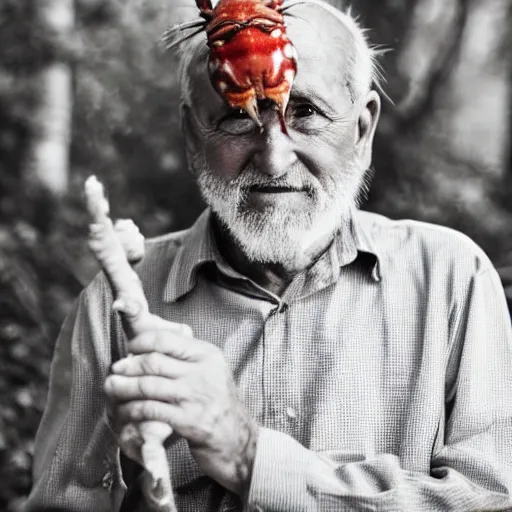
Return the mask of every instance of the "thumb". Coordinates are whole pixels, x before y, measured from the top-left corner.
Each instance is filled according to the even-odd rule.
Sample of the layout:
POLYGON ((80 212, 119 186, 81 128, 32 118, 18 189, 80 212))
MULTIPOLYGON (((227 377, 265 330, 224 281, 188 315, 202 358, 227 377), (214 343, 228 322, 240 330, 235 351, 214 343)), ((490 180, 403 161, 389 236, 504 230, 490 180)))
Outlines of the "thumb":
POLYGON ((157 315, 151 314, 147 310, 143 310, 138 302, 134 301, 130 301, 123 298, 118 298, 113 305, 113 309, 127 317, 128 323, 132 328, 135 323, 136 327, 135 334, 139 334, 147 330, 166 330, 189 337, 193 337, 193 332, 190 326, 183 324, 169 321, 164 319, 157 315))
POLYGON ((144 320, 144 330, 164 330, 169 331, 189 337, 193 337, 193 332, 190 326, 186 324, 177 323, 166 320, 157 315, 149 314, 147 316, 147 320, 144 320))

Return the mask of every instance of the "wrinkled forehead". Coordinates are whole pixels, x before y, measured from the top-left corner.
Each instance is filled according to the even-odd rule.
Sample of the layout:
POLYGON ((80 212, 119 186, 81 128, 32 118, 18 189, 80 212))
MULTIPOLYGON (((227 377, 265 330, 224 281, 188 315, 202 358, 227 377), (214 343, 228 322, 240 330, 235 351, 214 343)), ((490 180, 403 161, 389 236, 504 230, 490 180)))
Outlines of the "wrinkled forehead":
MULTIPOLYGON (((356 52, 353 36, 344 24, 333 15, 318 6, 304 4, 295 6, 288 11, 290 15, 286 17, 287 32, 298 53, 298 70, 292 90, 292 95, 307 96, 313 92, 323 101, 332 105, 337 110, 345 110, 351 107, 353 101, 348 80, 350 68, 353 64, 356 52)), ((223 103, 210 84, 206 65, 208 54, 205 35, 201 34, 195 42, 190 64, 187 68, 191 98, 195 109, 206 102, 223 103)))

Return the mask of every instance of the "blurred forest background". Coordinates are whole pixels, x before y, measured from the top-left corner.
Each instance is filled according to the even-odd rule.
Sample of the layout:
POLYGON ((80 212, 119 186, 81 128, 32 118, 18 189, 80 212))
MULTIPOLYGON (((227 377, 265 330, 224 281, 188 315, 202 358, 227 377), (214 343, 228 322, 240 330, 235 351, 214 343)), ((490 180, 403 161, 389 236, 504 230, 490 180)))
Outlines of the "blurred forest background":
MULTIPOLYGON (((163 53, 158 37, 169 24, 197 16, 192 0, 0 0, 0 511, 19 511, 29 490, 34 435, 44 407, 53 345, 59 328, 75 297, 98 270, 84 243, 88 225, 82 198, 83 179, 94 172, 106 184, 115 217, 132 217, 147 237, 190 226, 203 208, 193 183, 187 174, 179 125, 175 56, 163 53)), ((512 174, 510 149, 512 84, 512 0, 353 0, 353 11, 369 29, 370 42, 392 49, 381 60, 387 83, 385 89, 395 104, 386 103, 378 132, 374 157, 375 179, 367 208, 394 217, 405 217, 435 222, 462 230, 481 245, 499 269, 506 287, 512 283, 512 174)))

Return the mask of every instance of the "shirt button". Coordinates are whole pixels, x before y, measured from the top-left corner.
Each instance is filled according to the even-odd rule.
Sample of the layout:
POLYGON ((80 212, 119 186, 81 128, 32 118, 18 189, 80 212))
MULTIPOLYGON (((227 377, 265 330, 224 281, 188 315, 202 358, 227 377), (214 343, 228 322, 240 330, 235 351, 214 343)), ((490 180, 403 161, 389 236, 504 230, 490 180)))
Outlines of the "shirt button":
POLYGON ((296 412, 293 408, 289 407, 286 410, 286 414, 290 419, 294 419, 297 417, 297 413, 296 412))

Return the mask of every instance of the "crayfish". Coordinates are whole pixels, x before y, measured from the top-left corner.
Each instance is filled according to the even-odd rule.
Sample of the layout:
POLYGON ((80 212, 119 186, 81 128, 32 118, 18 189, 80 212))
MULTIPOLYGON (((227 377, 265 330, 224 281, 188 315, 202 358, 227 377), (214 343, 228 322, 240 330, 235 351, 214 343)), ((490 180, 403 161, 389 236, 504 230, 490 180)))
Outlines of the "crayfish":
POLYGON ((263 124, 259 114, 258 101, 269 100, 276 107, 282 130, 286 134, 285 114, 290 95, 291 88, 297 71, 297 53, 286 32, 284 13, 283 0, 220 0, 213 9, 211 0, 195 0, 202 20, 185 23, 169 30, 165 37, 169 49, 205 30, 209 49, 208 70, 211 83, 219 95, 234 109, 245 111, 262 130, 263 124), (198 30, 177 41, 172 40, 176 30, 183 30, 198 27, 198 30))

